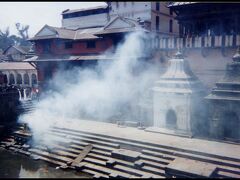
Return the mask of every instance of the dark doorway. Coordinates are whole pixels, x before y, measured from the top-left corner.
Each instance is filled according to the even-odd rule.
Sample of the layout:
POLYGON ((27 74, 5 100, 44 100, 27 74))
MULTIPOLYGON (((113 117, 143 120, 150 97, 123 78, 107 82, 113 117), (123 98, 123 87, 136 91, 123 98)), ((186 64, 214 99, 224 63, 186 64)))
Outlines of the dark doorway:
POLYGON ((166 127, 170 129, 175 129, 177 126, 177 118, 176 114, 174 110, 168 110, 167 114, 166 115, 166 127))
POLYGON ((234 112, 228 112, 223 115, 223 134, 224 138, 229 139, 240 139, 240 132, 239 130, 240 126, 240 122, 238 117, 236 113, 234 112))

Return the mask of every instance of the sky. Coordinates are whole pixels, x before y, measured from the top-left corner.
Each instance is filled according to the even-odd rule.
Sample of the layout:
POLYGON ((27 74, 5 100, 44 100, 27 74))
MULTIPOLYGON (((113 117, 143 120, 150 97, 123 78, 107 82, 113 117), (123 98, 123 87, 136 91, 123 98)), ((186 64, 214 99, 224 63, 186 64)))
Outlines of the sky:
POLYGON ((0 2, 0 30, 4 30, 8 27, 10 27, 10 34, 16 34, 17 36, 17 31, 15 25, 18 22, 24 25, 29 25, 29 36, 32 37, 46 24, 57 27, 61 27, 62 11, 69 9, 78 9, 96 6, 102 5, 106 4, 103 2, 0 2))

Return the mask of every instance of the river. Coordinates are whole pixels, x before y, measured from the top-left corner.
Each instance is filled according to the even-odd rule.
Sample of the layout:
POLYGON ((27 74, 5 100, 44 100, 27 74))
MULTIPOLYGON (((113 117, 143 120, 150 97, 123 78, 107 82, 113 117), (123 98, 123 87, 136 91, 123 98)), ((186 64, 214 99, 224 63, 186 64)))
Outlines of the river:
POLYGON ((17 154, 1 149, 0 150, 0 178, 90 178, 92 177, 84 173, 73 171, 75 170, 67 170, 57 169, 52 166, 49 164, 42 161, 37 161, 29 158, 29 157, 22 155, 17 154))

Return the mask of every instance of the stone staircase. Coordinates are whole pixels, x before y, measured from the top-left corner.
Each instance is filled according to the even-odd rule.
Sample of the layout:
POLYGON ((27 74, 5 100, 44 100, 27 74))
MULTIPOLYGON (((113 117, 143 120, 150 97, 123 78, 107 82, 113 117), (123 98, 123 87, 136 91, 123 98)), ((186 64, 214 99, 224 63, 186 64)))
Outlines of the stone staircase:
MULTIPOLYGON (((130 178, 162 178, 171 177, 166 172, 166 167, 177 158, 182 158, 199 162, 203 162, 217 167, 212 176, 218 178, 240 178, 240 159, 229 158, 208 153, 204 153, 171 147, 164 146, 157 144, 148 143, 144 142, 121 138, 74 130, 66 128, 52 127, 50 131, 48 132, 49 138, 54 138, 53 147, 52 149, 47 148, 45 144, 41 144, 29 147, 22 144, 16 143, 16 137, 24 138, 24 133, 29 139, 29 134, 26 133, 21 129, 1 142, 2 147, 31 157, 35 159, 46 161, 56 166, 56 168, 70 168, 87 173, 96 178, 102 177, 107 178, 111 177, 130 178), (74 164, 70 164, 80 156, 89 144, 93 145, 91 149, 81 161, 74 164)), ((194 175, 188 175, 187 177, 194 177, 194 175)), ((181 174, 175 176, 178 177, 182 177, 181 174)))
POLYGON ((17 108, 17 112, 18 110, 21 114, 25 114, 31 112, 35 109, 35 104, 36 104, 35 100, 22 100, 21 102, 20 100, 20 104, 17 108))

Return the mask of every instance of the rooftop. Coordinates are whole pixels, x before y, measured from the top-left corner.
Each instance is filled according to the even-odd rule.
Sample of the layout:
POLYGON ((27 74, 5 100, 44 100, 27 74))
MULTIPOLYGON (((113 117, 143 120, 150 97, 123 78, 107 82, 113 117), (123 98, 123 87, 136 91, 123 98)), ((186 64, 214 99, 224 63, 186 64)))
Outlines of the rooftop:
MULTIPOLYGON (((90 39, 97 39, 102 38, 99 36, 103 34, 122 33, 131 32, 142 29, 140 27, 140 26, 137 21, 133 20, 133 19, 117 16, 109 21, 104 27, 100 27, 86 28, 73 30, 71 29, 62 28, 45 25, 34 37, 29 39, 30 40, 52 39, 54 38, 65 39, 77 40, 90 39)), ((146 31, 148 30, 143 30, 146 31)))
POLYGON ((173 7, 177 6, 188 5, 196 3, 200 3, 198 2, 175 2, 171 3, 167 6, 169 7, 173 7))
POLYGON ((27 62, 1 62, 0 65, 0 70, 35 70, 35 68, 27 62))
POLYGON ((63 15, 64 14, 68 14, 72 13, 85 11, 99 9, 105 9, 109 6, 107 4, 105 5, 97 6, 85 8, 71 10, 69 9, 63 11, 62 14, 63 15))

